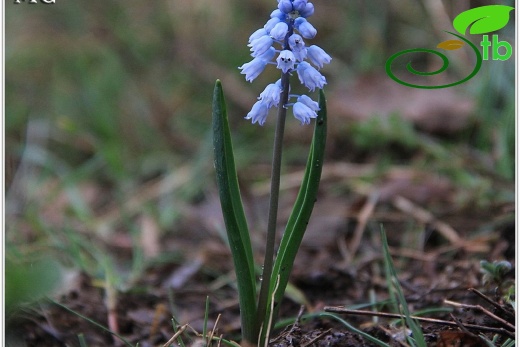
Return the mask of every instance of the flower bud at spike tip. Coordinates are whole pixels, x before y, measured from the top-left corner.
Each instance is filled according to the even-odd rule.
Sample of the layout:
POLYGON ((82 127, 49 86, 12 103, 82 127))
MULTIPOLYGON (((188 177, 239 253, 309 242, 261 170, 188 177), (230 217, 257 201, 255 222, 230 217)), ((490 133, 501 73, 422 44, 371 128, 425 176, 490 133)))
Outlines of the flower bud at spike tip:
POLYGON ((278 9, 281 11, 286 14, 290 13, 293 9, 293 5, 291 1, 289 0, 280 0, 278 4, 278 9))
POLYGON ((307 0, 294 0, 292 5, 293 5, 294 10, 299 12, 304 11, 307 4, 307 0))
POLYGON ((311 39, 315 37, 317 33, 317 30, 304 18, 303 17, 299 17, 295 22, 295 26, 302 36, 307 39, 311 39))
POLYGON ((300 10, 300 15, 305 18, 312 16, 314 13, 314 5, 311 3, 307 3, 305 9, 301 11, 300 10))

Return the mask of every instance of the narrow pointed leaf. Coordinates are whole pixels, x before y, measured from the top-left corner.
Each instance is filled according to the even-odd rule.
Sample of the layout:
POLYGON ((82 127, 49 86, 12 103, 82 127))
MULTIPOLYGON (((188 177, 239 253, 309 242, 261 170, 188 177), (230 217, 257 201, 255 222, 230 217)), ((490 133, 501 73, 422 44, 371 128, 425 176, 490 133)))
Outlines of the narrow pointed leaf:
POLYGON ((286 288, 296 255, 301 243, 316 200, 323 164, 325 145, 326 141, 327 121, 326 99, 323 90, 320 90, 319 106, 320 110, 316 119, 315 128, 305 173, 296 201, 284 232, 274 266, 271 283, 275 283, 276 277, 280 274, 280 279, 278 289, 274 296, 275 304, 273 323, 275 321, 278 309, 278 305, 283 297, 286 288))
POLYGON ((236 171, 225 101, 221 83, 218 79, 215 85, 213 99, 213 129, 215 164, 218 190, 230 247, 234 263, 237 279, 242 325, 242 334, 244 339, 248 341, 255 341, 254 330, 256 319, 256 285, 253 255, 249 233, 241 199, 236 171))

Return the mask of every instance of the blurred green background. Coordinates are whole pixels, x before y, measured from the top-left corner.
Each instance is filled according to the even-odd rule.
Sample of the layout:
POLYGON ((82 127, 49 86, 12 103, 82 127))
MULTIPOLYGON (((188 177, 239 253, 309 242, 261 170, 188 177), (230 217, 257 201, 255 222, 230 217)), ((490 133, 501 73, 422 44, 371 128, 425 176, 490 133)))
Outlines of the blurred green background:
MULTIPOLYGON (((66 267, 77 267, 103 278, 124 267, 126 276, 136 276, 142 268, 143 251, 133 244, 132 259, 122 265, 106 251, 117 233, 125 233, 138 240, 141 226, 135 216, 145 216, 156 224, 161 234, 180 235, 190 230, 182 223, 186 209, 215 190, 210 126, 212 89, 217 78, 222 80, 227 99, 239 174, 244 185, 268 181, 274 114, 262 128, 243 119, 266 84, 278 79, 278 71, 270 67, 250 85, 237 68, 251 59, 246 41, 252 32, 263 25, 276 4, 275 0, 179 0, 133 1, 97 0, 58 0, 51 5, 6 2, 5 107, 7 281, 17 263, 46 264, 49 254, 66 267)), ((385 75, 385 60, 399 50, 421 47, 432 48, 449 37, 442 30, 452 31, 451 21, 455 15, 469 8, 491 3, 486 1, 382 0, 360 1, 315 0, 316 13, 310 20, 318 30, 318 36, 307 43, 322 46, 334 59, 321 70, 328 80, 330 137, 327 152, 329 162, 375 163, 381 173, 395 164, 415 167, 448 177, 462 191, 462 203, 474 202, 478 205, 515 201, 511 189, 514 176, 514 57, 507 61, 485 61, 479 74, 467 83, 442 91, 416 95, 417 90, 402 88, 385 75), (426 104, 430 96, 446 107, 430 114, 412 101, 426 104), (380 97, 396 91, 389 103, 380 97), (440 124, 429 124, 440 114, 443 120, 440 124)), ((285 172, 300 169, 305 162, 311 127, 302 127, 290 116, 285 151, 285 172)), ((462 76, 473 68, 471 57, 456 54, 447 78, 462 76)), ((499 32, 500 38, 514 44, 514 11, 508 26, 499 32)), ((492 2, 514 6, 514 1, 492 2)), ((297 85, 292 92, 306 92, 297 85)))

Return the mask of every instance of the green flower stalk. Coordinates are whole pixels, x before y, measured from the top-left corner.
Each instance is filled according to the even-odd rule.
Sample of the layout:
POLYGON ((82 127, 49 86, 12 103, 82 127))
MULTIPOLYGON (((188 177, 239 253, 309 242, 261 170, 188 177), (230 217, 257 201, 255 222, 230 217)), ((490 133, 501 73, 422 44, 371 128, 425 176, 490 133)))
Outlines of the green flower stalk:
POLYGON ((223 90, 219 80, 215 86, 213 101, 213 125, 217 181, 223 213, 237 277, 241 317, 243 342, 252 345, 267 345, 271 328, 276 320, 279 304, 283 296, 295 258, 311 214, 317 194, 323 162, 326 134, 326 104, 323 89, 327 79, 317 70, 332 60, 326 52, 317 46, 307 47, 303 39, 312 39, 318 32, 306 19, 314 13, 314 5, 306 0, 278 0, 278 7, 264 26, 253 33, 248 40, 253 60, 240 67, 247 81, 251 82, 269 65, 274 65, 281 70, 281 78, 266 87, 245 118, 261 125, 265 124, 270 108, 278 107, 273 153, 273 160, 271 176, 271 190, 267 224, 266 247, 261 284, 257 300, 253 257, 248 228, 241 201, 233 154, 223 90), (301 188, 284 232, 278 252, 275 257, 275 246, 284 130, 287 110, 292 106, 294 117, 304 124, 309 124, 315 119, 315 128, 306 169, 301 188), (318 87, 320 96, 318 103, 306 95, 290 94, 290 81, 292 72, 296 72, 300 83, 312 92, 318 87), (273 44, 279 44, 281 49, 276 51, 273 44), (297 102, 289 103, 290 98, 295 98, 297 102), (304 60, 308 59, 316 68, 304 60))

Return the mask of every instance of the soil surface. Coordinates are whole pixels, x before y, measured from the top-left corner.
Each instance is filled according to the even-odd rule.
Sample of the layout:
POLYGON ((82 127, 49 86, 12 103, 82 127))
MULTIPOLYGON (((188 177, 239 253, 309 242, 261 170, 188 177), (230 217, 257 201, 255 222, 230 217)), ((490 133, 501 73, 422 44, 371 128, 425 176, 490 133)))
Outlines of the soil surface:
MULTIPOLYGON (((485 346, 481 336, 503 342, 514 334, 514 312, 504 300, 514 278, 514 268, 502 275, 498 282, 483 276, 480 261, 506 260, 514 264, 514 223, 510 206, 503 205, 484 210, 476 208, 453 211, 445 196, 435 198, 414 186, 405 174, 382 181, 378 195, 357 195, 350 199, 343 194, 331 195, 338 183, 331 167, 325 167, 322 198, 318 200, 313 216, 293 270, 290 291, 282 304, 281 315, 286 324, 272 334, 271 346, 377 346, 337 320, 322 314, 332 312, 352 326, 393 346, 407 346, 406 337, 411 331, 402 329, 400 318, 377 316, 386 313, 397 313, 394 306, 384 301, 390 297, 386 276, 379 228, 384 227, 399 280, 410 312, 427 320, 418 321, 428 346, 485 346), (355 311, 342 312, 348 308, 355 311)), ((151 259, 139 277, 110 295, 103 282, 84 273, 72 271, 66 289, 51 302, 47 301, 23 310, 10 321, 8 331, 29 346, 80 346, 78 335, 82 334, 88 346, 123 346, 122 340, 85 318, 117 333, 132 344, 142 346, 164 346, 175 334, 174 327, 190 324, 181 335, 187 346, 203 346, 199 335, 204 329, 204 315, 206 298, 209 305, 207 329, 215 329, 214 334, 235 341, 239 339, 239 310, 230 253, 213 228, 208 227, 214 215, 218 215, 218 202, 214 195, 209 194, 193 206, 192 215, 183 222, 187 232, 180 235, 164 235, 159 240, 161 249, 168 250, 172 257, 159 256, 151 259)), ((112 236, 106 248, 124 261, 130 258, 132 250, 126 233, 112 236)), ((451 191, 439 183, 430 180, 422 189, 451 191)), ((283 201, 282 218, 288 214, 290 204, 283 201)), ((257 200, 259 205, 264 204, 265 196, 257 200)))

